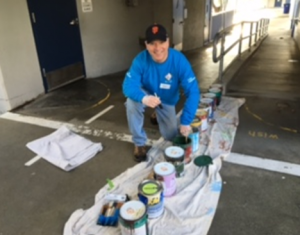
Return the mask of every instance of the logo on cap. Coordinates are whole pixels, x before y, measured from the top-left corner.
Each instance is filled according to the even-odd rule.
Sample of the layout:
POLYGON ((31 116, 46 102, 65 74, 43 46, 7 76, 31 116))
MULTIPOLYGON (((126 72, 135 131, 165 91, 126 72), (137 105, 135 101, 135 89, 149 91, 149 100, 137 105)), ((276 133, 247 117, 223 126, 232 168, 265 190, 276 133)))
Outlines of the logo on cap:
POLYGON ((152 28, 152 32, 153 34, 157 34, 159 30, 158 26, 153 26, 152 28))

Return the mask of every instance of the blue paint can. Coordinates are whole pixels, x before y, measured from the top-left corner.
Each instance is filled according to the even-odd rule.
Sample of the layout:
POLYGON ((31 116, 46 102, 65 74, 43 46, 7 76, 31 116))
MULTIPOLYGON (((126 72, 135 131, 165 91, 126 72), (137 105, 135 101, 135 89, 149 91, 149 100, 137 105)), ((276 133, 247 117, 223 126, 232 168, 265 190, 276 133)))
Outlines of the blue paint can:
POLYGON ((200 136, 199 129, 195 127, 192 127, 192 132, 189 136, 189 137, 192 141, 192 151, 193 153, 197 151, 199 148, 200 136))

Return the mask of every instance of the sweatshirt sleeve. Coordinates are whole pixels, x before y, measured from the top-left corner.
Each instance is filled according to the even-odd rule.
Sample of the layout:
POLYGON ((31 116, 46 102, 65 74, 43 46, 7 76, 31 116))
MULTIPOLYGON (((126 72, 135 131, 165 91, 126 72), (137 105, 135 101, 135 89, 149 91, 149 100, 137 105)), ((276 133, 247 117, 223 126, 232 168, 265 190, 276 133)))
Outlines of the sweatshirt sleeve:
POLYGON ((133 61, 131 66, 129 70, 126 74, 123 83, 123 92, 126 97, 131 99, 137 102, 141 102, 145 94, 142 90, 142 83, 141 83, 143 71, 142 64, 138 55, 133 61))
POLYGON ((181 86, 184 92, 186 99, 180 120, 180 124, 185 125, 190 125, 195 117, 195 116, 198 106, 200 99, 200 92, 197 79, 194 73, 190 64, 183 54, 180 63, 180 68, 179 73, 181 84, 181 86))

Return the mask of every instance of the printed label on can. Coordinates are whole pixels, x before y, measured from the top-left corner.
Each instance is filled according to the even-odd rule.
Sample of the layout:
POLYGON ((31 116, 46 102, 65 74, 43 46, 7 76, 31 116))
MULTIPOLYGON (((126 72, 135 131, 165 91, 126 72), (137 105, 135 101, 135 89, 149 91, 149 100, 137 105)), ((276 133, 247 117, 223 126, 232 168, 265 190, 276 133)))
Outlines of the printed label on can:
POLYGON ((164 190, 163 189, 164 196, 169 196, 173 195, 176 190, 176 185, 175 168, 173 164, 166 162, 163 162, 156 164, 154 167, 155 178, 161 182, 163 186, 164 190))
POLYGON ((196 131, 189 135, 189 136, 192 140, 192 151, 195 152, 199 149, 199 143, 200 139, 199 136, 199 132, 197 128, 196 130, 198 131, 196 131))

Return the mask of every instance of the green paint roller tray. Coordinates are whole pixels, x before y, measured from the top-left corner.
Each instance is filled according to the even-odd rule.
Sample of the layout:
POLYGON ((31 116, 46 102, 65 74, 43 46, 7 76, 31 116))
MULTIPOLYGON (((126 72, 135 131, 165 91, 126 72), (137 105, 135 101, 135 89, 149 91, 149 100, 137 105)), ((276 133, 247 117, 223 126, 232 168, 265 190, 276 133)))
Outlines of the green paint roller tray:
POLYGON ((201 156, 197 156, 194 160, 194 164, 199 167, 208 166, 209 164, 213 164, 212 158, 210 156, 206 155, 199 155, 201 156))

